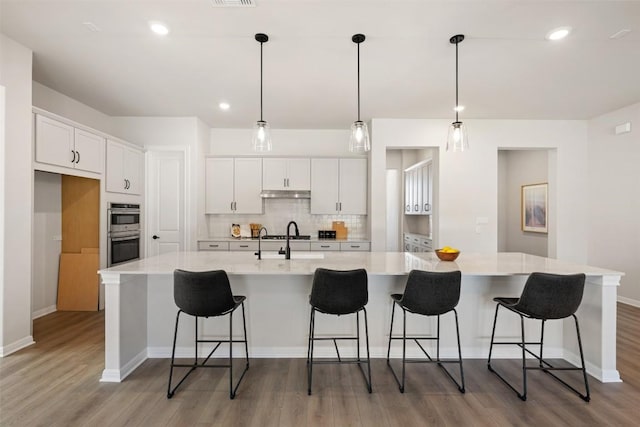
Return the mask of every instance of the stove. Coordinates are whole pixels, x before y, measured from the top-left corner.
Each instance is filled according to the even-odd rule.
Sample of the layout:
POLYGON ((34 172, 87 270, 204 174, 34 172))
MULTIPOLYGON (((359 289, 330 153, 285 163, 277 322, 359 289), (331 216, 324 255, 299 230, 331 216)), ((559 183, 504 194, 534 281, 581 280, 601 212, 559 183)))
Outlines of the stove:
MULTIPOLYGON (((286 240, 286 235, 266 235, 262 236, 262 239, 267 240, 286 240)), ((310 240, 310 235, 303 235, 295 236, 297 235, 292 235, 291 237, 290 235, 290 240, 310 240)))

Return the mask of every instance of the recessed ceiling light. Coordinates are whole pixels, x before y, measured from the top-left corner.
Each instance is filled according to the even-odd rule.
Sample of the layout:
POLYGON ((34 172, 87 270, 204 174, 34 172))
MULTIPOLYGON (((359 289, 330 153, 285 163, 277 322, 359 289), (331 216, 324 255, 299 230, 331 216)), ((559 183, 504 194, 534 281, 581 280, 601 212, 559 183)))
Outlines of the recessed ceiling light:
POLYGON ((83 22, 83 25, 89 30, 93 32, 98 32, 103 31, 97 25, 92 22, 86 21, 88 22, 83 22))
POLYGON ((155 33, 159 35, 166 35, 170 32, 168 28, 164 23, 156 21, 150 21, 149 24, 150 29, 155 33))
POLYGON ((461 105, 457 105, 459 106, 454 107, 454 111, 460 112, 464 110, 465 108, 465 107, 461 105))
POLYGON ((568 36, 572 29, 571 27, 560 27, 550 31, 546 36, 546 39, 554 41, 563 39, 568 36))
POLYGON ((226 102, 221 102, 220 101, 219 106, 220 109, 225 111, 230 109, 230 104, 226 102))

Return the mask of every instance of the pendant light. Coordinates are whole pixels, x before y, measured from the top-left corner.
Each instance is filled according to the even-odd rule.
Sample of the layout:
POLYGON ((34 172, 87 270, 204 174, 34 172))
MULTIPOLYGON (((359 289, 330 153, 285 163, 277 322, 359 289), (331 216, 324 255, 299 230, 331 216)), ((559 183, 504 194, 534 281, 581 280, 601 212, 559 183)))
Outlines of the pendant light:
POLYGON ((349 144, 349 152, 366 152, 370 151, 370 139, 367 125, 360 118, 360 43, 364 42, 366 36, 362 34, 356 34, 352 36, 352 41, 357 44, 357 82, 358 104, 358 111, 357 120, 351 125, 351 134, 349 144))
POLYGON ((269 40, 268 35, 261 33, 255 34, 255 38, 260 44, 260 119, 256 123, 253 134, 252 145, 253 150, 257 152, 267 152, 272 150, 271 138, 269 124, 263 120, 263 44, 269 40))
POLYGON ((446 151, 461 151, 468 150, 469 148, 468 134, 465 125, 458 119, 458 114, 461 109, 458 100, 458 44, 464 40, 464 35, 459 34, 450 38, 450 43, 455 44, 456 46, 456 99, 455 106, 456 118, 449 128, 448 136, 446 146, 446 151))

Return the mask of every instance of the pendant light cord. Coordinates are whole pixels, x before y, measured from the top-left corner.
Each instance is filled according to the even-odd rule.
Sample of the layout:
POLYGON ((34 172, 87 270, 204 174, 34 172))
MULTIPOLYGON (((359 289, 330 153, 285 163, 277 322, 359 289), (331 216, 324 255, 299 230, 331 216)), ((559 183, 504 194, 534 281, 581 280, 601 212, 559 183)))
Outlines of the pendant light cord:
POLYGON ((458 90, 458 46, 459 42, 455 42, 456 50, 456 68, 455 73, 456 71, 456 102, 455 106, 456 116, 456 122, 458 122, 459 121, 458 116, 459 111, 458 90))
POLYGON ((260 121, 263 121, 263 46, 264 42, 260 42, 260 113, 261 113, 260 117, 260 121))
POLYGON ((360 121, 360 51, 359 46, 360 48, 360 43, 357 43, 357 89, 358 109, 357 120, 360 121))

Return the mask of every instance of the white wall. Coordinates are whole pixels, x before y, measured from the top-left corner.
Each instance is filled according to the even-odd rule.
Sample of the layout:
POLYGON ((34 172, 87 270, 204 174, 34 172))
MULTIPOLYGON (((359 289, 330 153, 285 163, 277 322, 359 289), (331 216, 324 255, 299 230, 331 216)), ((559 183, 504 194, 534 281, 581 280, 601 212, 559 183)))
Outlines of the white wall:
MULTIPOLYGON (((555 210, 550 219, 550 236, 555 233, 556 251, 548 254, 561 259, 583 263, 587 261, 587 222, 584 213, 588 205, 587 196, 587 124, 582 121, 471 120, 466 122, 472 136, 470 150, 462 153, 445 152, 444 148, 449 121, 443 120, 374 119, 372 123, 371 188, 377 192, 385 191, 384 176, 387 149, 393 147, 415 147, 432 146, 439 147, 439 186, 438 190, 439 240, 451 246, 459 247, 464 252, 493 252, 497 251, 498 181, 498 148, 531 148, 558 149, 549 164, 555 166, 557 173, 549 172, 550 187, 555 185, 555 193, 550 195, 550 208, 555 210), (477 218, 488 218, 488 224, 477 227, 477 218), (551 197, 558 201, 558 205, 552 205, 551 197)), ((386 222, 384 206, 372 204, 370 208, 372 250, 385 250, 386 222)))
POLYGON ((544 233, 536 233, 521 231, 521 185, 544 183, 548 181, 548 158, 546 150, 499 150, 499 188, 498 192, 499 202, 499 212, 498 216, 499 232, 498 238, 499 242, 498 251, 505 252, 521 252, 546 257, 548 253, 548 235, 544 233))
POLYGON ((197 200, 202 197, 203 192, 198 182, 199 170, 198 165, 201 160, 202 128, 203 124, 199 119, 192 117, 114 117, 114 131, 125 140, 144 147, 147 150, 154 151, 175 150, 184 150, 186 159, 185 170, 185 186, 187 190, 185 196, 186 233, 185 244, 186 250, 197 250, 198 217, 196 217, 198 204, 197 200))
POLYGON ((61 175, 39 171, 35 171, 34 188, 34 214, 33 237, 33 260, 32 307, 33 317, 36 318, 55 311, 57 302, 57 285, 59 261, 61 250, 62 217, 61 212, 61 175))
MULTIPOLYGON (((361 157, 363 156, 348 152, 349 130, 303 129, 272 129, 272 136, 273 150, 267 155, 275 157, 289 156, 312 157, 361 157)), ((252 129, 211 129, 211 142, 208 154, 219 156, 255 156, 256 154, 251 147, 252 129)))
POLYGON ((31 166, 33 157, 32 140, 32 115, 31 111, 32 93, 31 85, 32 65, 32 51, 1 34, 0 36, 0 85, 5 87, 5 110, 4 137, 0 157, 0 172, 3 176, 0 180, 0 220, 1 251, 0 269, 0 356, 8 354, 33 343, 31 328, 31 268, 32 250, 33 174, 31 166))
POLYGON ((590 264, 601 266, 624 272, 619 291, 620 300, 640 306, 640 129, 640 103, 638 103, 593 119, 589 121, 588 162, 589 172, 588 181, 589 195, 587 213, 589 237, 588 245, 588 258, 590 264), (614 127, 625 122, 632 122, 632 132, 615 136, 614 127))
POLYGON ((116 136, 120 136, 113 132, 113 122, 111 117, 103 113, 77 101, 61 93, 47 87, 33 80, 33 106, 37 107, 89 127, 116 136))

